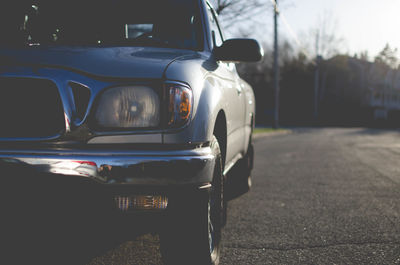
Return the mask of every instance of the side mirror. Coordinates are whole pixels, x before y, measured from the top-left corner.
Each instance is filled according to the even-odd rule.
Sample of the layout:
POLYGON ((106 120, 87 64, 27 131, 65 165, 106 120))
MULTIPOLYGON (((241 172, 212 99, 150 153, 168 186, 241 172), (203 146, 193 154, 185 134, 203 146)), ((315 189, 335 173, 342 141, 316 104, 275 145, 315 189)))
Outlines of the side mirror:
POLYGON ((252 39, 228 39, 219 47, 214 48, 214 53, 216 60, 221 61, 249 62, 258 62, 263 58, 264 52, 262 48, 256 40, 252 39))

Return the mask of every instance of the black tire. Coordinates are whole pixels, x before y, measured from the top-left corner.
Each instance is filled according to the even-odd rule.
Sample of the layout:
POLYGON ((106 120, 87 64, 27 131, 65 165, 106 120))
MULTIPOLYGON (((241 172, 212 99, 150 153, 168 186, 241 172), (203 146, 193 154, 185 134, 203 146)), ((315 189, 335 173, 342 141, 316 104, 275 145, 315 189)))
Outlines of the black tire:
POLYGON ((206 192, 200 196, 194 196, 189 194, 180 200, 173 202, 169 205, 170 216, 166 226, 160 234, 161 252, 164 264, 171 265, 189 264, 198 265, 218 265, 220 256, 224 201, 223 194, 223 186, 222 163, 221 154, 218 142, 214 136, 211 146, 216 156, 212 187, 210 192, 206 192))

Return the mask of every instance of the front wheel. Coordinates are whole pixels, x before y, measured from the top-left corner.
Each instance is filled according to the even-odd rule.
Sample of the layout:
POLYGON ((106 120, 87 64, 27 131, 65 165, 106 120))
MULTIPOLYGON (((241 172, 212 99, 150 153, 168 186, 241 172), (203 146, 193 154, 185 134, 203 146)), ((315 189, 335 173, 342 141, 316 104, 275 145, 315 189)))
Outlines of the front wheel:
POLYGON ((171 204, 170 213, 171 215, 166 226, 160 234, 161 252, 164 263, 170 265, 188 264, 203 265, 215 265, 219 264, 220 252, 220 247, 223 219, 223 209, 224 205, 223 190, 222 160, 218 142, 214 136, 211 146, 216 157, 211 190, 199 196, 188 196, 171 204))

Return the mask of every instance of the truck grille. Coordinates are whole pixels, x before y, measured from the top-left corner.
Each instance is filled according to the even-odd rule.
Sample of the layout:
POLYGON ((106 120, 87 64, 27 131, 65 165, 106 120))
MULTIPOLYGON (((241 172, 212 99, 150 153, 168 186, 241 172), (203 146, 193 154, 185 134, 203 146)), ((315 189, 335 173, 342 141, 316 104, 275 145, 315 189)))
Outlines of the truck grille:
POLYGON ((37 138, 50 137, 59 134, 65 127, 64 113, 60 96, 56 84, 49 80, 29 78, 16 78, 2 77, 0 80, 0 138, 37 138))

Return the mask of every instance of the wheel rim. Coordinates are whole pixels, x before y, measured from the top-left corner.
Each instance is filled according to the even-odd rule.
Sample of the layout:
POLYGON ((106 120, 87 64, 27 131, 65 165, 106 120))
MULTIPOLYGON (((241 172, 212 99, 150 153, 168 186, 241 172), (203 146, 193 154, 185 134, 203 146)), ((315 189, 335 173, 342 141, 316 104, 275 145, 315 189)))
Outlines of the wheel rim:
POLYGON ((211 205, 215 204, 214 203, 212 199, 208 204, 208 230, 209 246, 211 256, 214 250, 215 230, 214 231, 213 219, 211 213, 211 205))
POLYGON ((219 229, 220 229, 219 225, 221 220, 219 220, 220 212, 220 208, 219 203, 223 199, 216 196, 220 196, 217 191, 213 189, 210 195, 210 199, 208 205, 208 229, 209 247, 211 259, 213 262, 217 259, 218 249, 218 243, 219 237, 217 236, 218 230, 219 229))
POLYGON ((222 163, 218 143, 215 138, 215 145, 211 145, 215 148, 216 158, 216 164, 214 170, 213 177, 213 181, 211 190, 209 194, 208 207, 208 237, 209 249, 211 264, 218 264, 219 256, 219 245, 221 238, 222 220, 223 198, 223 188, 222 163))

